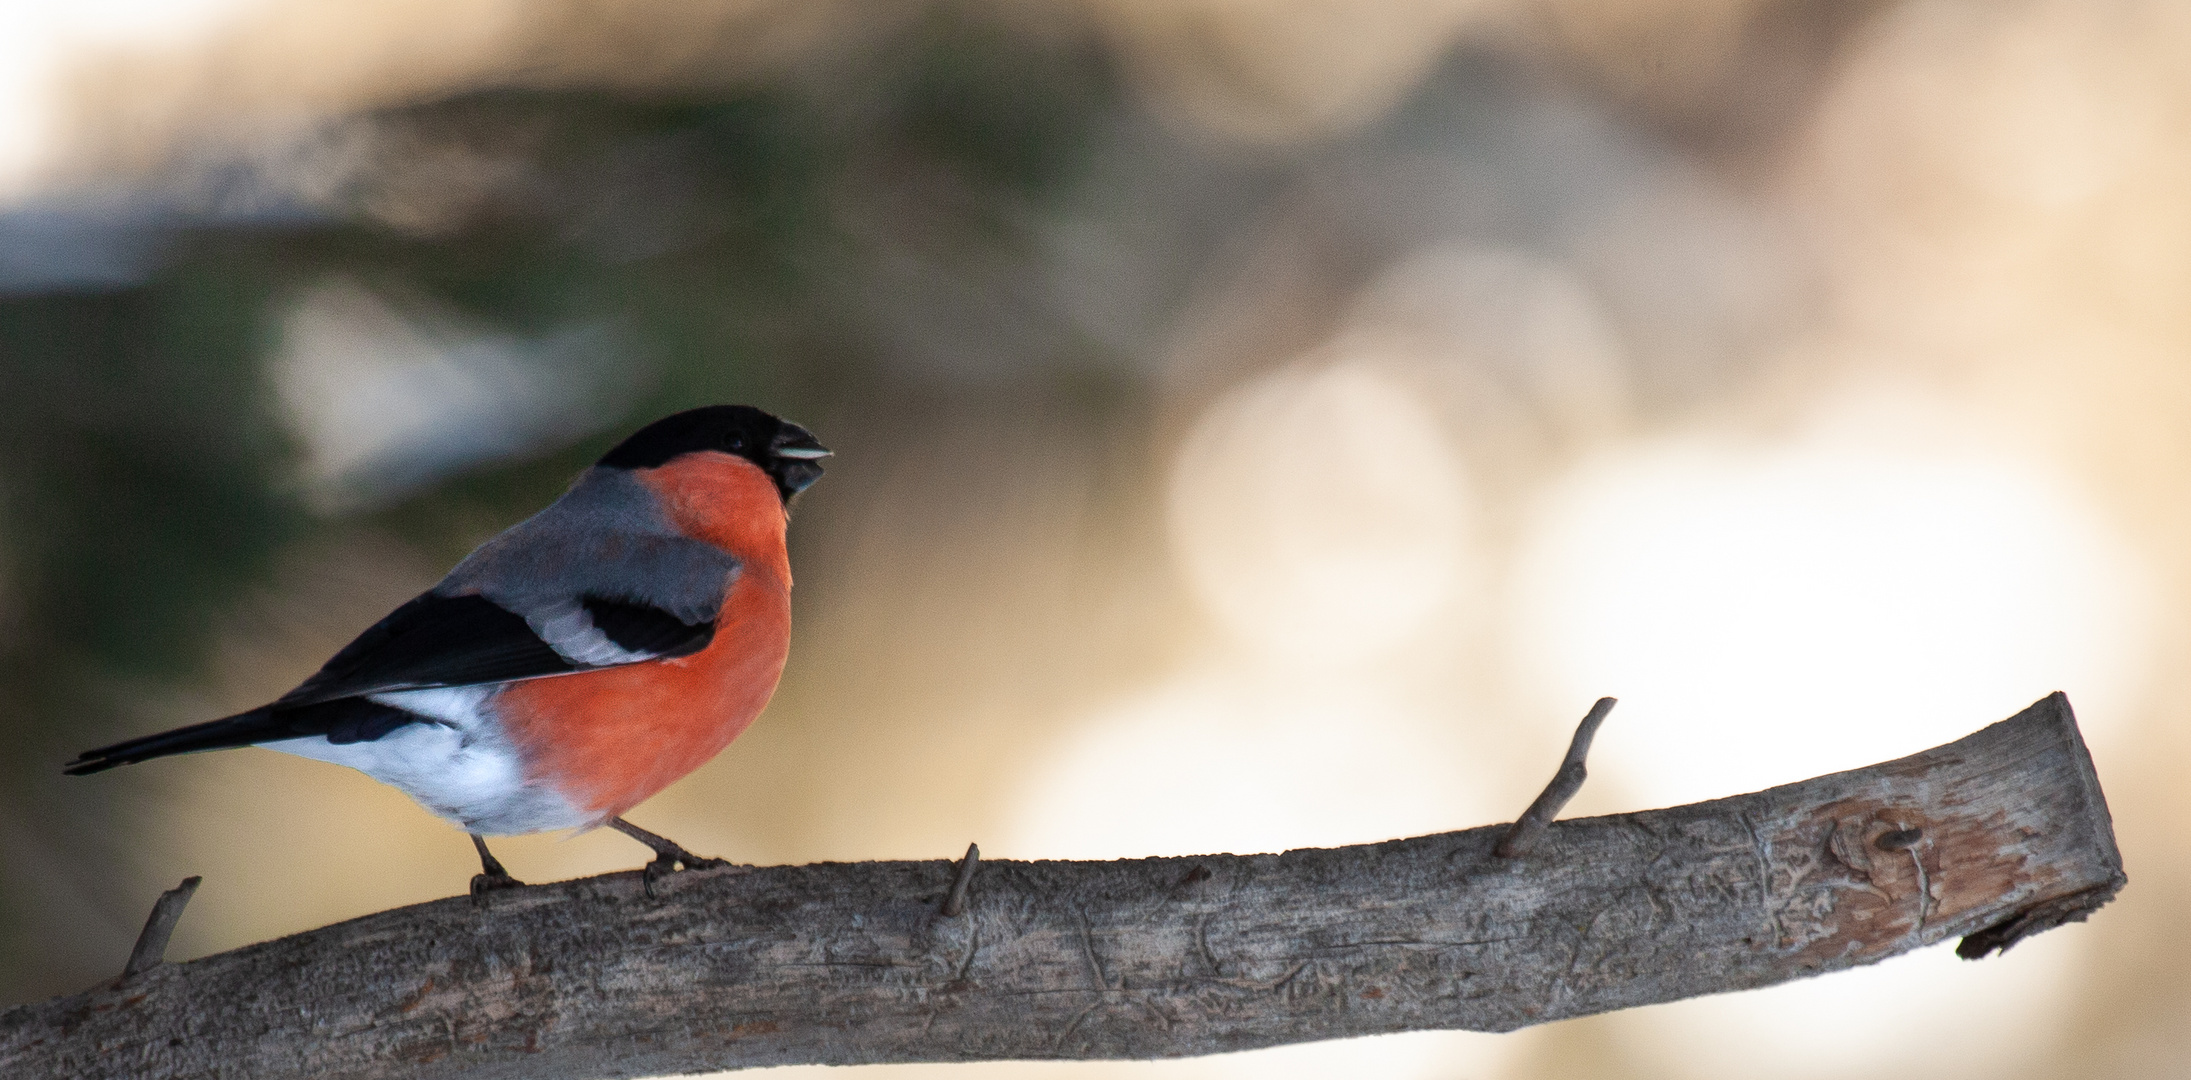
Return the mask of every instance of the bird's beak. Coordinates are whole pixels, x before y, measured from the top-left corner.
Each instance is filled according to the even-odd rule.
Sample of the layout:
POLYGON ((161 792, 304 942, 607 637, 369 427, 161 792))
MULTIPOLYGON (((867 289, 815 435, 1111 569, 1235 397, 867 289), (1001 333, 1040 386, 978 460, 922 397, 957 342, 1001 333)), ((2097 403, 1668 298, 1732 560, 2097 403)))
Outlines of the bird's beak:
POLYGON ((830 457, 832 452, 822 446, 810 432, 796 424, 782 421, 779 431, 771 442, 770 451, 774 456, 793 459, 808 460, 830 457))
POLYGON ((795 424, 784 421, 770 445, 770 454, 778 460, 772 471, 790 494, 796 494, 817 481, 824 471, 818 460, 831 456, 831 451, 822 446, 809 431, 795 424))

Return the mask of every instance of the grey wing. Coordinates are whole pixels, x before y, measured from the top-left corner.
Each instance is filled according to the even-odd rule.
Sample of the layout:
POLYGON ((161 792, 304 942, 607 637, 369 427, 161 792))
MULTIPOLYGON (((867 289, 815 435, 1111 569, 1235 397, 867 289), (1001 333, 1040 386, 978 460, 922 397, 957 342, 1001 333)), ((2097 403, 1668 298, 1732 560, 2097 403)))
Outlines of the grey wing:
POLYGON ((519 616, 545 644, 578 666, 599 667, 689 653, 705 647, 730 586, 742 568, 735 557, 715 546, 683 536, 661 515, 648 491, 621 470, 593 469, 553 505, 481 546, 432 591, 443 596, 478 595, 519 616))

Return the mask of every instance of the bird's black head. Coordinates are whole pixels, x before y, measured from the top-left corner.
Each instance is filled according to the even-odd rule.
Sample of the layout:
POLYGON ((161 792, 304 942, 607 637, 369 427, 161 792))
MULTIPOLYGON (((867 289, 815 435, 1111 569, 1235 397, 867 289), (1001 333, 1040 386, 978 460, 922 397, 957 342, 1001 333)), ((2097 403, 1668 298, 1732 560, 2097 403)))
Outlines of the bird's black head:
POLYGON ((686 453, 705 451, 727 452, 750 460, 771 477, 785 502, 823 475, 819 459, 831 455, 806 429, 748 405, 717 405, 688 410, 657 420, 624 440, 598 461, 598 466, 631 469, 658 467, 686 453))

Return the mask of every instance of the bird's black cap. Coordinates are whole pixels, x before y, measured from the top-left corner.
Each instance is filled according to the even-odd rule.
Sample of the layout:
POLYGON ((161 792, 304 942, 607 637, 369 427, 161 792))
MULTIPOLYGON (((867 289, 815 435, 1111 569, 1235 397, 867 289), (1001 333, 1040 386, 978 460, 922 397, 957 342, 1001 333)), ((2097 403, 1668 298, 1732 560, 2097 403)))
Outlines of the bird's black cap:
POLYGON ((653 422, 619 443, 597 462, 600 467, 639 469, 660 466, 686 453, 710 451, 734 454, 753 462, 771 476, 785 502, 819 478, 824 470, 818 460, 831 454, 806 429, 749 405, 718 405, 687 410, 653 422))

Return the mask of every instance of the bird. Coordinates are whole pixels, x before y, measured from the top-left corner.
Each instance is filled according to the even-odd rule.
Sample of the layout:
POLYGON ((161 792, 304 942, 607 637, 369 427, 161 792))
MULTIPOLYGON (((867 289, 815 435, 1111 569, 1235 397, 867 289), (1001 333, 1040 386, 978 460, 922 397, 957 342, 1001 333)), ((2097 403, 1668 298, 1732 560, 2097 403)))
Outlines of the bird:
POLYGON ((683 411, 648 424, 613 447, 546 508, 481 544, 432 587, 368 628, 293 690, 252 710, 83 752, 62 771, 76 776, 182 753, 254 746, 347 766, 398 789, 470 835, 483 867, 469 888, 475 902, 518 883, 490 851, 485 838, 609 826, 649 846, 656 855, 643 872, 646 892, 675 870, 725 866, 623 820, 630 809, 717 755, 761 714, 777 686, 789 654, 791 574, 786 539, 792 501, 821 476, 828 451, 809 430, 748 405, 715 405, 683 411))

